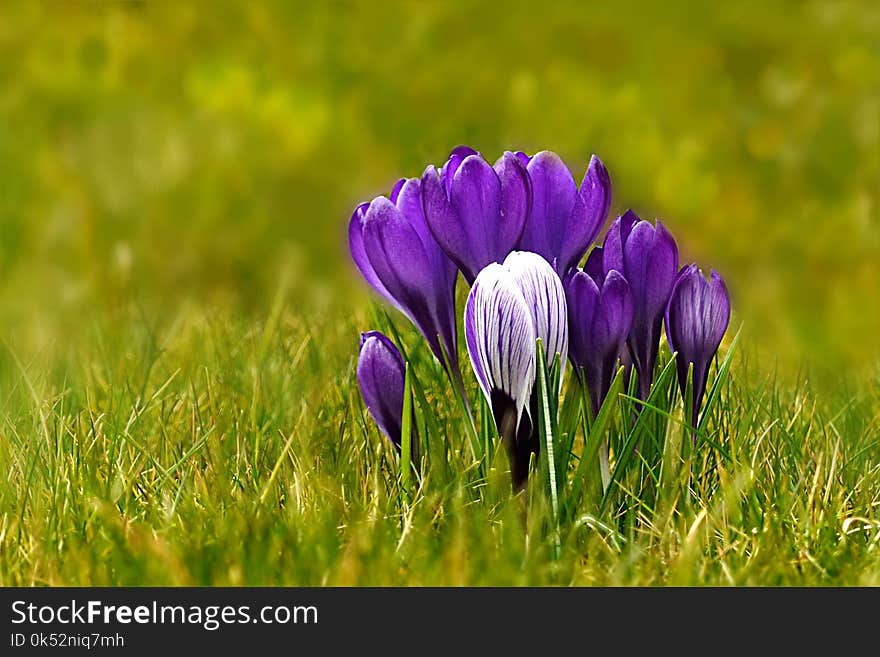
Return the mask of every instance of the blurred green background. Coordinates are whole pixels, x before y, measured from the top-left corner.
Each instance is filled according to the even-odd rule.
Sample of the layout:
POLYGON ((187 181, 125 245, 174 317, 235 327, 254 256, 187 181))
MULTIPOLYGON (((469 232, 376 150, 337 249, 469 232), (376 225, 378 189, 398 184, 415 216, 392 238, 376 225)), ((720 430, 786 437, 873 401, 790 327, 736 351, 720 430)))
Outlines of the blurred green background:
POLYGON ((851 372, 873 367, 880 347, 880 8, 875 2, 675 3, 537 3, 517 11, 497 3, 406 2, 101 3, 28 2, 0 7, 0 309, 5 335, 26 353, 61 347, 88 326, 136 311, 148 318, 173 317, 189 304, 263 318, 280 289, 302 317, 344 315, 366 306, 367 292, 348 262, 344 232, 353 205, 387 190, 399 175, 419 175, 427 162, 442 162, 451 147, 466 142, 493 158, 503 149, 556 150, 580 177, 591 153, 602 156, 613 177, 615 213, 631 206, 646 218, 659 217, 675 232, 684 258, 723 272, 747 336, 769 365, 851 372))

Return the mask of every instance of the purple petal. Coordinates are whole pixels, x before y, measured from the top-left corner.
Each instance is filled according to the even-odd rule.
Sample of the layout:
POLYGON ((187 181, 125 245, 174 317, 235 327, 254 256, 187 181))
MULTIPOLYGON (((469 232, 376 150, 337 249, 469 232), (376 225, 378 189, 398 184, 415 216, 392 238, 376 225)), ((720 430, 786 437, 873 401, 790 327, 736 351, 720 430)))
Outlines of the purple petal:
POLYGON ((605 277, 605 271, 603 261, 603 247, 597 246, 591 250, 584 266, 583 271, 593 279, 597 285, 601 285, 604 281, 605 277))
POLYGON ((607 217, 611 202, 611 184, 610 177, 605 166, 596 155, 592 155, 578 192, 589 212, 601 226, 607 217))
POLYGON ((435 293, 436 282, 425 249, 417 232, 397 207, 384 197, 378 197, 371 202, 364 221, 363 238, 366 253, 379 279, 391 295, 420 330, 437 356, 442 359, 437 336, 438 330, 436 318, 438 312, 435 293))
MULTIPOLYGON (((648 267, 655 239, 655 228, 649 222, 641 221, 633 229, 624 247, 623 256, 623 267, 618 271, 623 271, 631 285, 636 307, 637 314, 644 315, 650 314, 645 310, 645 290, 648 267)), ((605 263, 609 262, 609 246, 605 248, 605 263)))
POLYGON ((601 311, 594 327, 596 345, 603 353, 608 352, 618 353, 621 344, 626 338, 631 328, 633 316, 633 308, 630 287, 626 279, 617 270, 611 270, 606 277, 600 296, 600 305, 601 311))
POLYGON ((495 170, 480 157, 472 155, 465 158, 456 173, 450 187, 449 200, 456 213, 458 224, 455 231, 449 231, 457 240, 449 240, 449 249, 438 236, 438 240, 448 253, 454 252, 460 255, 463 273, 468 281, 473 281, 480 270, 490 263, 500 261, 507 253, 499 253, 498 242, 504 235, 503 227, 499 225, 501 184, 495 170))
POLYGON ((625 278, 613 269, 600 289, 594 280, 581 270, 575 273, 567 289, 570 322, 572 361, 583 368, 605 357, 607 353, 616 354, 631 328, 633 310, 629 286, 625 278))
POLYGON ((676 279, 665 314, 665 324, 667 340, 671 350, 679 353, 679 366, 684 362, 695 352, 698 337, 693 330, 696 324, 696 308, 698 292, 699 276, 696 264, 691 264, 682 268, 676 279))
POLYGON ((500 216, 496 247, 496 256, 500 261, 513 249, 520 240, 529 218, 533 203, 533 194, 527 169, 515 155, 506 151, 493 167, 501 183, 500 216))
POLYGON ((556 153, 549 151, 541 151, 532 157, 527 169, 531 183, 533 196, 532 210, 519 243, 519 249, 537 253, 549 262, 559 258, 570 229, 569 222, 577 195, 576 184, 568 168, 556 153))
POLYGON ((470 291, 466 304, 464 320, 467 349, 478 381, 487 400, 491 405, 493 390, 503 391, 516 404, 517 420, 519 424, 529 398, 535 377, 535 335, 531 313, 519 287, 509 271, 499 264, 493 263, 481 271, 470 291))
MULTIPOLYGON (((422 201, 424 216, 429 229, 437 243, 458 268, 464 272, 469 258, 469 250, 468 237, 456 211, 453 207, 433 165, 429 165, 426 169, 421 180, 422 201)), ((469 282, 474 280, 470 277, 469 282)))
POLYGON ((357 367, 357 380, 365 405, 381 431, 389 438, 396 447, 400 448, 405 375, 404 361, 395 345, 384 335, 376 331, 361 334, 359 357, 357 367))
POLYGON ((559 257, 562 268, 558 271, 564 271, 577 265, 590 245, 595 239, 605 222, 611 203, 611 187, 610 178, 601 160, 593 154, 578 192, 578 199, 573 209, 566 235, 559 257))
POLYGON ((420 179, 416 178, 405 179, 394 202, 396 206, 415 230, 423 244, 435 243, 425 221, 422 204, 420 179))
POLYGON ((351 256, 359 270, 369 285, 373 288, 394 307, 404 312, 401 306, 388 291, 379 279, 365 251, 363 239, 363 223, 369 203, 362 203, 355 210, 350 219, 348 236, 351 256))
POLYGON ((645 322, 661 315, 665 310, 678 269, 678 255, 675 241, 659 221, 656 228, 647 222, 641 221, 632 228, 624 248, 624 272, 631 287, 635 304, 635 312, 645 322))
POLYGON ((648 280, 645 288, 646 298, 656 316, 662 315, 666 307, 673 284, 678 272, 678 252, 677 245, 673 237, 659 219, 656 223, 655 240, 647 268, 648 280))
POLYGON ((457 368, 457 335, 455 323, 455 299, 454 294, 457 275, 457 268, 440 247, 428 227, 424 214, 421 189, 421 180, 417 178, 407 179, 400 191, 397 206, 418 235, 427 258, 427 264, 430 270, 433 283, 430 291, 426 291, 426 295, 434 299, 436 312, 434 329, 439 331, 448 355, 453 361, 453 365, 457 368))
POLYGON ((609 229, 604 242, 604 268, 606 272, 614 269, 625 274, 623 246, 629 237, 633 227, 641 220, 632 210, 627 210, 624 214, 617 218, 609 229))
POLYGON ((730 300, 728 291, 725 283, 721 277, 716 271, 712 269, 709 287, 709 292, 711 299, 711 315, 712 319, 708 333, 713 355, 717 350, 729 325, 730 315, 730 300))
POLYGON ((407 178, 400 178, 395 184, 390 192, 389 197, 392 203, 397 203, 397 199, 400 192, 402 188, 407 181, 407 178))
POLYGON ((440 171, 440 180, 448 195, 451 183, 457 170, 465 158, 471 155, 479 155, 479 152, 472 148, 464 145, 459 145, 452 150, 445 164, 440 171))
POLYGON ((406 180, 400 191, 396 204, 419 236, 436 278, 445 281, 450 281, 454 279, 457 273, 456 266, 446 255, 437 243, 426 222, 423 206, 421 187, 421 180, 416 177, 406 180))
POLYGON ((570 359, 575 366, 584 368, 588 367, 595 352, 592 343, 592 328, 597 307, 599 301, 600 291, 594 279, 583 271, 577 271, 572 274, 566 287, 567 306, 569 315, 569 330, 570 334, 569 353, 570 359))

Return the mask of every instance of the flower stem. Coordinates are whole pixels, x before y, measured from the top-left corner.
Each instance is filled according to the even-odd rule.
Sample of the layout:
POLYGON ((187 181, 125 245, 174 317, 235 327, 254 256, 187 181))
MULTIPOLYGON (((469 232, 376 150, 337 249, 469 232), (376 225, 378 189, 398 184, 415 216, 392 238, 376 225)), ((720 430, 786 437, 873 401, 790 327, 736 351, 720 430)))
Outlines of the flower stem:
POLYGON ((441 341, 440 343, 444 361, 444 366, 452 384, 455 396, 466 418, 465 424, 469 435, 469 444, 474 461, 482 461, 482 449, 471 409, 464 386, 461 372, 457 362, 453 364, 441 341))

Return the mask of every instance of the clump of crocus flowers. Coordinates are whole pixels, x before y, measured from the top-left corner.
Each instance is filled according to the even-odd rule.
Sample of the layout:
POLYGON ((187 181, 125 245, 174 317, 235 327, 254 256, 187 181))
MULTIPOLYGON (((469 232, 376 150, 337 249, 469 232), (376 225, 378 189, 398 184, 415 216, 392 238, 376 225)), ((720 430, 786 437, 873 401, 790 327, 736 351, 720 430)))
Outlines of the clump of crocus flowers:
MULTIPOLYGON (((357 206, 349 223, 349 245, 354 262, 372 288, 415 325, 457 389, 464 392, 458 353, 455 291, 459 271, 470 288, 464 310, 464 339, 474 375, 489 405, 497 433, 507 452, 515 492, 527 486, 531 456, 538 453, 536 384, 538 363, 558 363, 559 394, 567 360, 589 397, 589 413, 595 418, 604 403, 620 365, 628 383, 633 376, 636 399, 649 399, 664 325, 667 341, 676 358, 677 375, 684 398, 689 390, 691 403, 685 414, 695 437, 710 366, 730 322, 730 298, 722 278, 713 270, 709 282, 694 263, 679 268, 678 245, 661 221, 651 224, 628 209, 611 224, 601 246, 593 244, 605 223, 611 206, 611 180, 603 163, 593 155, 579 186, 561 157, 547 150, 538 153, 504 152, 492 165, 474 148, 458 146, 439 169, 430 164, 420 178, 400 179, 389 193, 357 206)), ((387 336, 373 330, 362 335, 356 376, 367 410, 397 450, 401 449, 405 367, 400 351, 387 336)), ((604 442, 599 455, 607 465, 608 447, 604 442)))

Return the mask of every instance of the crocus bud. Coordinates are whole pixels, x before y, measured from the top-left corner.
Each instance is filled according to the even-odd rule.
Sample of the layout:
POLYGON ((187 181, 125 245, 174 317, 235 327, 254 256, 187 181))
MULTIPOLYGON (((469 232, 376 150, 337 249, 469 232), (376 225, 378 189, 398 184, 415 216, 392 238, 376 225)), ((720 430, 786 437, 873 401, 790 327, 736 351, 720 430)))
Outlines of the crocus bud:
POLYGON ((508 453, 514 491, 521 490, 527 484, 530 454, 538 452, 538 443, 529 409, 536 376, 536 339, 541 338, 549 363, 559 354, 564 364, 568 348, 565 294, 560 280, 547 261, 534 253, 512 252, 502 264, 493 263, 482 270, 476 278, 467 300, 464 319, 467 348, 476 377, 491 408, 497 429, 508 453))
POLYGON ((405 379, 405 367, 403 359, 397 347, 384 335, 376 330, 361 334, 360 349, 357 367, 357 380, 365 405, 379 428, 390 440, 396 448, 400 451, 405 379))
POLYGON ((614 269, 624 275, 630 287, 633 305, 633 321, 627 341, 628 348, 638 375, 638 397, 643 400, 647 398, 653 378, 653 373, 660 341, 663 318, 678 268, 678 249, 673 237, 661 222, 656 221, 656 227, 646 221, 639 220, 638 216, 630 210, 616 220, 607 233, 603 249, 603 265, 606 273, 614 269))
POLYGON ((611 270, 603 280, 595 280, 585 271, 577 270, 567 281, 566 291, 568 308, 570 341, 569 357, 576 370, 582 371, 590 395, 593 415, 596 416, 607 394, 613 379, 621 348, 630 330, 633 314, 633 309, 629 285, 623 276, 616 270, 611 270))
POLYGON ((667 339, 671 349, 677 353, 677 373, 683 397, 686 393, 689 364, 693 366, 693 404, 690 410, 692 427, 696 427, 700 408, 706 388, 708 368, 719 347, 728 326, 730 317, 730 299, 725 283, 719 274, 713 270, 709 282, 694 263, 683 268, 676 280, 668 305, 665 318, 667 339))

